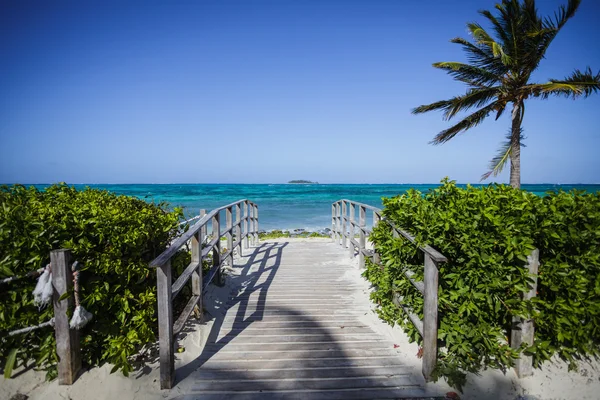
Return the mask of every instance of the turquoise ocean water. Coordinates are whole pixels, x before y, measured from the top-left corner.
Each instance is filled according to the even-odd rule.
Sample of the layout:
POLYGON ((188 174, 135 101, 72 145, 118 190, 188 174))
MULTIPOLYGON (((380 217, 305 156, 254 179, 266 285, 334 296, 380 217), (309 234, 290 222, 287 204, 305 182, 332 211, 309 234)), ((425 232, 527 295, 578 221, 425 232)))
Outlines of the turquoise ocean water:
MULTIPOLYGON (((168 202, 171 207, 182 206, 187 218, 197 215, 200 209, 210 210, 237 200, 246 198, 255 202, 259 208, 259 227, 264 230, 279 229, 292 229, 303 228, 309 230, 323 229, 331 226, 331 204, 339 199, 346 198, 378 207, 382 206, 382 197, 389 197, 401 194, 412 188, 422 191, 437 187, 437 184, 317 184, 313 185, 295 184, 121 184, 117 185, 74 185, 79 188, 86 186, 108 190, 114 193, 135 196, 150 202, 168 202)), ((565 190, 576 189, 592 192, 600 191, 600 185, 522 185, 524 189, 542 196, 546 191, 561 189, 565 190)))

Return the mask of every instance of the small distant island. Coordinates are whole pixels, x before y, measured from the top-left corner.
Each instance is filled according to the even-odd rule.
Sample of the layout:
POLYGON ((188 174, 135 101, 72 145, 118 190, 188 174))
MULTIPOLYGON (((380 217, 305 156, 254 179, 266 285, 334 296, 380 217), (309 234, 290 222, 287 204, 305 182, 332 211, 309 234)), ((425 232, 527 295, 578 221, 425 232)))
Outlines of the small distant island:
POLYGON ((318 184, 318 182, 316 182, 305 180, 292 180, 287 183, 292 184, 318 184))

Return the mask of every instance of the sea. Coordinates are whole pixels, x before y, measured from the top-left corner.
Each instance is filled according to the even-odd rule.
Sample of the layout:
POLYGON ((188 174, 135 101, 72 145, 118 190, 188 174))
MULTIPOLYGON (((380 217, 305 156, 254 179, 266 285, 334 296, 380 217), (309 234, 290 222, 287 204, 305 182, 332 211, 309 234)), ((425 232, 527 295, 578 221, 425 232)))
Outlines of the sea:
MULTIPOLYGON (((276 229, 287 230, 303 229, 315 232, 331 226, 331 203, 341 199, 348 199, 382 208, 382 198, 400 195, 412 188, 425 192, 439 186, 439 184, 100 184, 91 185, 73 185, 78 188, 89 187, 103 189, 119 194, 134 196, 149 202, 166 202, 170 208, 177 207, 183 208, 186 219, 198 215, 200 209, 211 210, 241 199, 249 199, 259 206, 259 229, 268 231, 276 229)), ((600 184, 590 185, 524 184, 521 188, 542 196, 549 191, 577 189, 592 192, 600 191, 600 184)))

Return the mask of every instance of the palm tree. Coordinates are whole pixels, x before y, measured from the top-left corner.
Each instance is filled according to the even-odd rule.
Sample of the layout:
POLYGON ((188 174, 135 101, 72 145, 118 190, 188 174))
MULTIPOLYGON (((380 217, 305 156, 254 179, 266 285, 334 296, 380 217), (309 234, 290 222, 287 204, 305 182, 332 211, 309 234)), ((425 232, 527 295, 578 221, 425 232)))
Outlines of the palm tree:
POLYGON ((516 188, 520 188, 520 152, 525 100, 532 97, 545 99, 553 95, 576 98, 581 96, 586 97, 600 90, 600 72, 594 75, 589 67, 585 71, 576 70, 568 77, 562 80, 552 79, 545 83, 529 83, 530 76, 538 67, 552 41, 568 20, 573 17, 582 0, 569 0, 566 6, 562 5, 553 17, 539 17, 534 0, 504 0, 496 6, 496 16, 487 10, 478 12, 491 23, 495 37, 491 35, 478 23, 469 23, 467 27, 474 40, 470 41, 461 38, 454 38, 450 42, 460 44, 467 55, 468 63, 452 62, 438 62, 432 66, 444 70, 455 79, 468 85, 468 89, 464 95, 418 107, 412 110, 413 115, 434 110, 444 110, 444 119, 449 120, 459 113, 473 108, 477 110, 449 128, 434 136, 433 144, 445 143, 460 133, 478 125, 492 112, 496 114, 496 120, 501 116, 508 104, 512 104, 512 126, 499 152, 490 163, 490 171, 482 176, 482 180, 501 172, 506 163, 510 159, 510 184, 516 188))

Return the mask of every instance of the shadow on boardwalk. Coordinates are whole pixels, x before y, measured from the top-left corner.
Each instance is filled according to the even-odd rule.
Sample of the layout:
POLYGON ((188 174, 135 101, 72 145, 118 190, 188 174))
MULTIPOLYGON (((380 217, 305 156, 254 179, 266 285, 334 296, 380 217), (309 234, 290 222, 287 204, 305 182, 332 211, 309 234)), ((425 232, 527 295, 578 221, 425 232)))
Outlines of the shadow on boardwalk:
POLYGON ((303 248, 297 247, 291 250, 288 242, 262 243, 249 255, 239 277, 240 291, 229 303, 227 313, 215 318, 206 344, 201 355, 194 361, 176 371, 181 393, 176 399, 328 399, 387 398, 427 398, 420 373, 402 363, 391 343, 376 334, 359 319, 360 312, 347 302, 352 290, 347 283, 334 283, 350 264, 337 247, 324 242, 314 250, 318 252, 316 260, 330 258, 329 264, 310 263, 303 248))

